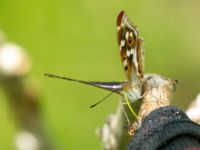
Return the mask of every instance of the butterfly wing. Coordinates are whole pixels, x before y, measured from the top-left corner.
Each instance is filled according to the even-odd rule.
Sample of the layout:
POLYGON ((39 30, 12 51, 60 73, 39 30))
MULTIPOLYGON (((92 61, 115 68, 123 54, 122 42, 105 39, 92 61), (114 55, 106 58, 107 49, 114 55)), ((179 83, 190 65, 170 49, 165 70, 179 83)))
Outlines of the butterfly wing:
POLYGON ((136 51, 137 49, 137 54, 138 68, 138 76, 142 78, 144 74, 144 43, 143 39, 139 38, 137 42, 137 46, 136 51))
POLYGON ((128 18, 125 12, 123 11, 121 11, 117 18, 117 35, 118 43, 120 51, 121 60, 127 77, 128 81, 133 82, 131 81, 136 81, 139 79, 143 77, 143 56, 144 50, 143 45, 143 41, 140 37, 139 39, 139 34, 136 26, 131 23, 128 18))

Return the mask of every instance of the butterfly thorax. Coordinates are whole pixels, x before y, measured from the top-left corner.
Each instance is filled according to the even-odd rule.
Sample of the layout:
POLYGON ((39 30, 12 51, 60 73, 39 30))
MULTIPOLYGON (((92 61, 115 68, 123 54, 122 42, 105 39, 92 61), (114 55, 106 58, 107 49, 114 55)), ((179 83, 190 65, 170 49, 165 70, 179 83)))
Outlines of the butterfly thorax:
POLYGON ((135 82, 133 83, 127 82, 124 86, 122 91, 121 92, 122 95, 126 95, 130 101, 132 103, 133 103, 137 100, 141 98, 142 92, 142 84, 138 81, 139 82, 135 82))

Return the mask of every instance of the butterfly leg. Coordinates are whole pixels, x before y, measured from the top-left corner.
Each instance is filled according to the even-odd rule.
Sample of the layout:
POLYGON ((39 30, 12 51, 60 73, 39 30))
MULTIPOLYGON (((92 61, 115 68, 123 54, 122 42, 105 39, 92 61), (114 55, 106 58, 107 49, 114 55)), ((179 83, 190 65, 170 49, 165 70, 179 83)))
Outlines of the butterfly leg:
POLYGON ((128 134, 132 136, 132 134, 133 136, 139 127, 140 129, 141 123, 141 119, 136 121, 132 124, 131 125, 128 129, 128 134))
MULTIPOLYGON (((130 100, 129 100, 127 95, 125 92, 124 95, 125 103, 122 104, 126 104, 133 115, 136 119, 134 122, 135 123, 130 123, 130 120, 128 125, 127 129, 128 127, 128 134, 132 136, 133 135, 134 135, 137 130, 141 125, 141 121, 142 123, 141 119, 136 113, 132 107, 130 100)), ((145 95, 145 93, 138 98, 138 99, 142 99, 145 95)), ((127 114, 125 113, 127 117, 128 118, 127 114)))
POLYGON ((137 120, 140 120, 140 117, 136 114, 131 105, 131 103, 128 98, 126 93, 124 93, 124 98, 129 109, 134 116, 137 120))
MULTIPOLYGON (((122 110, 123 108, 123 112, 126 120, 127 121, 127 125, 124 125, 124 128, 129 129, 129 128, 131 125, 130 120, 123 106, 122 110)), ((126 104, 122 102, 123 105, 126 104)))

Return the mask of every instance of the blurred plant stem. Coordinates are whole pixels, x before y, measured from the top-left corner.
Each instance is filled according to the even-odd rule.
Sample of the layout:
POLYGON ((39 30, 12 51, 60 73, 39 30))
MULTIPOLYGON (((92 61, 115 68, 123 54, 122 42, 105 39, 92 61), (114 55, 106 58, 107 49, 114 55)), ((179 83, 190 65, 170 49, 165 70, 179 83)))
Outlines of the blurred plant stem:
POLYGON ((14 44, 5 44, 0 47, 0 79, 1 83, 7 97, 8 102, 13 114, 15 118, 16 124, 20 129, 16 137, 15 142, 17 150, 53 150, 53 144, 49 141, 49 137, 46 135, 45 130, 42 124, 41 117, 41 109, 39 101, 40 97, 39 95, 30 83, 26 82, 26 77, 31 69, 30 60, 27 56, 22 48, 14 44))

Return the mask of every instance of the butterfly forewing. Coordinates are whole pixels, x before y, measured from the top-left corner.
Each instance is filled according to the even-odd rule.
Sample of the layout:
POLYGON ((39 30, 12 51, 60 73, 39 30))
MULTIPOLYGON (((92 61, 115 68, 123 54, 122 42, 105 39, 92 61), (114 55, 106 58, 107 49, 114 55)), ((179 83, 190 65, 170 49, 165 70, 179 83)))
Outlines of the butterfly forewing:
POLYGON ((142 77, 143 75, 143 62, 142 58, 143 52, 143 42, 139 37, 137 27, 132 24, 129 20, 127 16, 124 11, 121 11, 117 18, 117 32, 118 44, 119 46, 121 59, 125 72, 127 76, 128 81, 135 81, 142 77))

